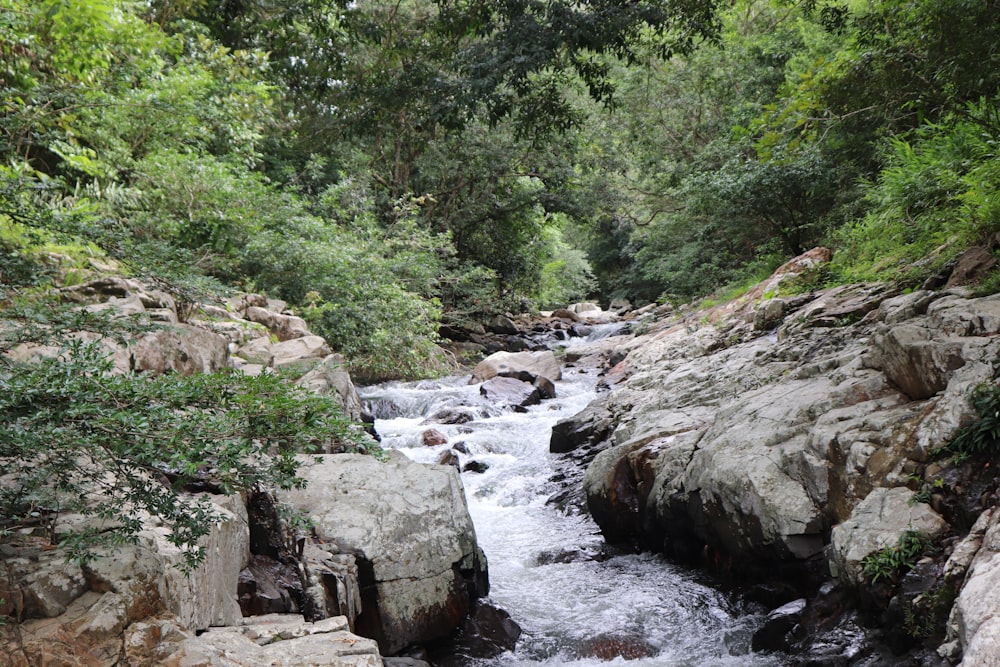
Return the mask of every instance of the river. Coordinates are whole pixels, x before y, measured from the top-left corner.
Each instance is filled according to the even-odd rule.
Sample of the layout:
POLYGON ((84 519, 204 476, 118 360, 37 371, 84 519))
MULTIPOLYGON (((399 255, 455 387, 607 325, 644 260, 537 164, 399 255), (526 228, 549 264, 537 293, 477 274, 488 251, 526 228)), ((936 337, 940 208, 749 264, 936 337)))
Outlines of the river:
POLYGON ((563 489, 556 479, 561 469, 559 457, 547 451, 551 428, 558 420, 580 412, 595 395, 596 371, 569 367, 556 385, 557 397, 519 412, 486 403, 467 376, 412 383, 392 383, 360 389, 363 401, 373 413, 384 447, 397 449, 418 462, 434 463, 448 448, 459 448, 462 466, 472 460, 489 466, 484 472, 462 472, 462 479, 480 545, 488 557, 492 602, 509 612, 524 631, 515 651, 473 663, 476 667, 579 666, 626 664, 633 667, 774 666, 782 664, 776 657, 751 654, 749 647, 752 634, 762 620, 760 611, 711 586, 702 574, 673 565, 656 555, 609 552, 596 526, 586 513, 561 511, 546 500, 563 489), (447 425, 427 422, 427 418, 442 409, 458 407, 475 418, 467 423, 447 425), (448 437, 448 444, 429 447, 422 445, 421 433, 433 427, 448 437), (626 661, 620 656, 609 661, 593 657, 616 649, 621 646, 623 654, 645 656, 626 661))

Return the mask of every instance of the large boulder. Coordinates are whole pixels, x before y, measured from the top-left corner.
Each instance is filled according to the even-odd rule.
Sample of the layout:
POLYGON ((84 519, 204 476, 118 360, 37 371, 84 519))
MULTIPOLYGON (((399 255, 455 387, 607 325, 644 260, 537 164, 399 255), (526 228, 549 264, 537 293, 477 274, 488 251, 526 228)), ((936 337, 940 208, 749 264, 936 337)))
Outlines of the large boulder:
POLYGON ((343 356, 338 354, 333 354, 326 357, 295 383, 304 389, 320 395, 328 395, 334 397, 343 408, 345 416, 354 421, 360 421, 362 417, 362 407, 359 395, 346 367, 346 362, 343 356))
POLYGON ((214 372, 227 368, 229 356, 227 339, 213 332, 185 324, 176 324, 143 335, 132 345, 133 367, 135 371, 159 373, 173 372, 185 375, 214 372))
POLYGON ((831 573, 850 587, 857 587, 863 583, 863 562, 867 556, 883 549, 897 546, 904 535, 910 531, 917 531, 931 540, 938 539, 948 528, 946 523, 929 505, 914 502, 914 492, 904 487, 885 488, 876 488, 860 503, 855 507, 849 519, 833 528, 829 553, 831 573))
POLYGON ((561 368, 553 352, 549 351, 537 351, 535 352, 496 352, 477 364, 473 371, 473 377, 478 381, 490 380, 503 372, 510 372, 514 373, 525 371, 535 376, 541 376, 553 381, 561 380, 561 368))
POLYGON ((314 367, 333 353, 324 339, 318 336, 310 335, 277 343, 272 346, 273 357, 272 364, 275 369, 297 369, 306 371, 314 367))
POLYGON ((359 633, 376 639, 384 653, 393 654, 408 645, 445 637, 460 626, 478 596, 485 594, 487 586, 485 559, 479 549, 458 472, 453 466, 420 465, 394 453, 385 463, 368 456, 344 454, 323 457, 323 462, 304 456, 301 473, 308 483, 306 489, 283 492, 284 501, 309 513, 320 538, 356 555, 361 576, 363 610, 355 625, 359 633))
MULTIPOLYGON (((18 626, 24 656, 30 657, 30 664, 80 664, 108 666, 119 664, 126 629, 161 612, 168 614, 169 622, 184 632, 204 630, 211 626, 239 624, 243 619, 235 596, 239 572, 249 557, 249 535, 246 510, 240 497, 212 496, 219 517, 201 543, 205 547, 206 559, 188 575, 181 572, 183 553, 168 541, 166 527, 148 517, 136 543, 102 555, 82 568, 67 562, 62 550, 46 550, 28 544, 3 559, 5 612, 23 620, 18 626)), ((84 528, 94 520, 73 515, 62 520, 62 525, 84 528)))
POLYGON ((510 377, 498 376, 484 382, 480 387, 480 392, 486 399, 495 404, 505 405, 514 408, 522 408, 540 403, 541 394, 538 388, 529 383, 510 377))
POLYGON ((901 487, 965 424, 975 418, 967 397, 977 384, 992 380, 1000 345, 1000 296, 972 299, 959 292, 899 294, 893 286, 865 285, 841 287, 784 300, 782 322, 775 333, 754 324, 761 301, 749 302, 657 325, 628 345, 611 388, 581 414, 554 426, 550 449, 585 461, 603 447, 585 478, 589 506, 606 536, 662 546, 683 538, 696 553, 705 547, 731 558, 732 566, 774 571, 774 563, 817 563, 835 526, 848 520, 857 506, 877 488, 901 487))

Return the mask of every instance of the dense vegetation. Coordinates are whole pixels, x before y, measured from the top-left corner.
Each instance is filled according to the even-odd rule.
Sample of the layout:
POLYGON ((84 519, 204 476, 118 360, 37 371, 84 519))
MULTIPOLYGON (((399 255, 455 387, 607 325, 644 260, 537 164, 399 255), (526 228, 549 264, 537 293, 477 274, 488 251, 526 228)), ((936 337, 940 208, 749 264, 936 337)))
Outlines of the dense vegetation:
POLYGON ((259 289, 288 300, 368 378, 424 373, 438 325, 531 305, 548 307, 587 297, 687 301, 729 282, 754 279, 794 254, 824 242, 838 252, 835 279, 896 277, 933 250, 939 265, 997 229, 998 13, 996 2, 936 1, 740 0, 736 2, 464 2, 421 0, 382 2, 168 0, 140 3, 117 0, 3 0, 0 5, 3 106, 0 110, 0 197, 5 283, 44 282, 54 269, 65 279, 81 266, 81 247, 125 260, 125 270, 166 276, 180 290, 259 289), (55 247, 47 268, 31 261, 32 253, 55 247))
MULTIPOLYGON (((51 321, 37 328, 47 286, 77 282, 109 268, 155 281, 183 303, 212 299, 231 290, 262 291, 287 300, 366 379, 420 376, 431 366, 440 324, 465 324, 492 313, 558 305, 585 298, 689 301, 727 284, 754 280, 797 253, 822 242, 836 251, 830 280, 885 279, 921 280, 973 244, 988 242, 1000 228, 1000 4, 994 0, 643 0, 506 0, 378 0, 360 3, 328 0, 0 0, 0 298, 6 306, 4 351, 31 330, 39 343, 67 346, 80 364, 100 364, 51 321)), ((27 439, 38 405, 59 416, 72 392, 95 392, 84 369, 63 386, 55 364, 23 369, 3 359, 0 378, 10 401, 4 428, 27 439), (31 382, 41 387, 36 403, 19 402, 31 382)), ((121 399, 163 412, 215 407, 191 404, 187 385, 141 388, 113 384, 121 399)), ((1 498, 8 514, 31 510, 37 498, 1 498)), ((292 484, 287 470, 249 471, 244 486, 269 475, 292 484)), ((89 430, 77 451, 109 451, 89 430)), ((136 445, 135 465, 144 466, 155 438, 136 445)), ((259 390, 242 385, 222 391, 227 401, 259 390)), ((3 439, 37 452, 44 442, 3 439)), ((296 401, 269 386, 268 399, 296 401)))

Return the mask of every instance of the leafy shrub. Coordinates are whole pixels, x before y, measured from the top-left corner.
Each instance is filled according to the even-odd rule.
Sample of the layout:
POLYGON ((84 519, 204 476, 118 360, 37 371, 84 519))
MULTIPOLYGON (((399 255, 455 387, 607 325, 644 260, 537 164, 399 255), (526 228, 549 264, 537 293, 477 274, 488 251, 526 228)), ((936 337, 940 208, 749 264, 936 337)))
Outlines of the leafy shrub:
POLYGON ((195 567, 205 555, 196 542, 210 530, 214 514, 210 501, 178 493, 187 483, 206 480, 226 493, 262 488, 301 486, 295 453, 325 447, 355 448, 360 441, 333 399, 303 393, 270 373, 251 378, 235 371, 185 377, 174 374, 152 377, 113 372, 108 345, 135 330, 124 321, 82 311, 67 312, 43 304, 6 310, 0 341, 0 479, 0 534, 36 528, 64 547, 68 557, 83 561, 93 558, 95 549, 133 542, 141 528, 144 513, 161 518, 169 528, 169 540, 184 550, 186 568, 195 567), (26 344, 49 347, 53 354, 31 363, 18 363, 4 353, 26 344), (59 518, 75 512, 93 518, 88 529, 55 533, 59 518))
POLYGON ((960 459, 979 454, 988 454, 997 452, 1000 444, 1000 386, 992 383, 978 385, 971 393, 970 401, 979 419, 961 429, 951 441, 938 450, 936 454, 951 454, 960 459))
POLYGON ((835 268, 847 279, 888 279, 904 277, 914 264, 940 249, 936 262, 921 269, 929 273, 967 247, 983 240, 991 233, 1000 230, 1000 169, 997 165, 998 128, 991 126, 990 119, 1000 101, 995 99, 972 104, 964 115, 948 117, 940 123, 924 125, 908 137, 889 139, 886 151, 887 164, 875 182, 867 184, 868 214, 838 232, 840 248, 834 259, 835 268))
POLYGON ((900 538, 897 544, 885 547, 866 556, 862 562, 863 572, 872 584, 884 579, 894 582, 904 573, 913 567, 924 551, 929 545, 929 541, 926 535, 917 530, 908 530, 900 538))
POLYGON ((310 216, 302 216, 287 222, 281 229, 262 233, 253 238, 243 251, 243 272, 254 279, 257 288, 269 291, 295 304, 309 304, 302 312, 314 332, 326 338, 330 345, 348 357, 352 375, 363 381, 425 376, 434 365, 435 340, 440 314, 440 305, 420 293, 431 291, 429 271, 436 265, 437 247, 411 245, 387 235, 365 237, 310 216))

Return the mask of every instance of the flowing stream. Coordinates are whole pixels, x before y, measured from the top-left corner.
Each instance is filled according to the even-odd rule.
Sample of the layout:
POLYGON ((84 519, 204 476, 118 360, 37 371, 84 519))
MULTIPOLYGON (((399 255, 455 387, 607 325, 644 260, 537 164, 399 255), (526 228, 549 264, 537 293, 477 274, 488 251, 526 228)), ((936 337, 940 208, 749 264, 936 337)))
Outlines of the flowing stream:
POLYGON ((698 574, 668 563, 654 554, 609 554, 596 525, 586 514, 566 513, 546 501, 563 488, 552 478, 560 472, 559 456, 548 453, 549 434, 556 421, 581 411, 594 397, 596 371, 567 368, 562 381, 556 383, 557 396, 521 413, 487 403, 466 376, 413 383, 392 383, 360 389, 362 399, 375 416, 383 447, 397 449, 418 462, 434 463, 450 447, 459 449, 462 466, 472 460, 489 466, 484 472, 462 472, 462 479, 480 545, 488 558, 491 586, 490 599, 508 612, 524 631, 515 651, 475 663, 483 667, 630 665, 636 667, 781 665, 777 658, 752 654, 749 650, 751 635, 763 618, 758 611, 715 589, 698 574), (443 425, 427 419, 444 408, 457 408, 474 418, 465 424, 443 425), (421 433, 432 427, 447 435, 448 444, 429 447, 422 445, 421 433), (626 661, 621 657, 601 660, 607 654, 646 656, 626 661))

